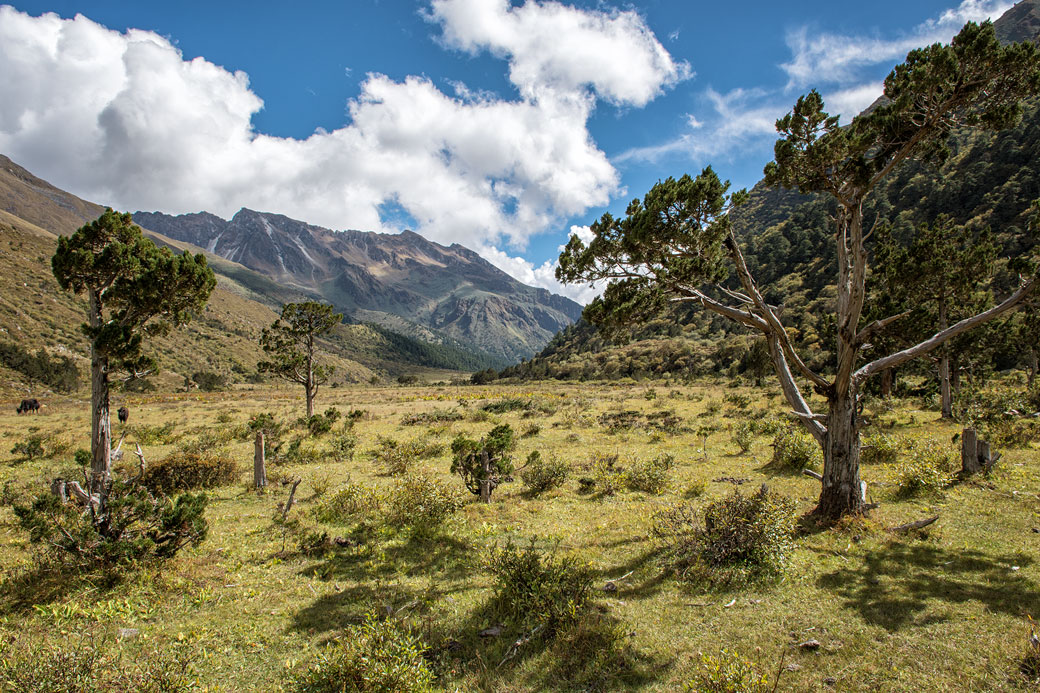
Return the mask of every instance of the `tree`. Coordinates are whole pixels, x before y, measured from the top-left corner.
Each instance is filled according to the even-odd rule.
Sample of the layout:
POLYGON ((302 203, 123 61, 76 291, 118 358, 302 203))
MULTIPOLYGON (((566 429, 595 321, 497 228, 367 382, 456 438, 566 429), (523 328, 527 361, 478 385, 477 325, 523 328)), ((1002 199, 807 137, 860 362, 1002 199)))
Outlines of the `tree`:
POLYGON ((328 381, 336 369, 331 365, 315 364, 316 338, 326 333, 342 321, 342 314, 334 314, 330 305, 315 302, 285 303, 280 318, 263 330, 260 344, 272 360, 260 362, 257 367, 259 372, 268 372, 288 381, 302 384, 305 389, 307 418, 313 416, 313 402, 319 386, 328 381))
MULTIPOLYGON (((873 277, 889 297, 910 308, 911 315, 919 317, 913 323, 921 326, 932 320, 938 333, 948 328, 952 311, 972 307, 972 300, 982 284, 991 278, 994 272, 997 250, 988 228, 974 232, 966 226, 955 226, 949 217, 940 215, 933 224, 922 224, 909 245, 900 244, 892 236, 890 229, 884 228, 876 245, 875 257, 877 266, 873 277)), ((949 344, 940 347, 938 374, 941 398, 941 414, 943 418, 952 419, 952 395, 949 344)))
POLYGON ((196 313, 202 310, 217 282, 202 253, 176 255, 166 248, 161 249, 143 236, 140 228, 132 223, 131 215, 107 209, 98 219, 83 226, 70 237, 60 237, 52 262, 53 273, 62 289, 88 295, 87 321, 81 328, 90 340, 91 370, 91 429, 92 487, 97 491, 108 483, 111 475, 110 447, 111 439, 109 404, 110 375, 117 370, 126 370, 133 379, 157 368, 157 361, 143 353, 143 338, 163 335, 173 326, 184 325, 196 313))
POLYGON ((834 371, 830 378, 810 368, 795 349, 778 307, 767 302, 747 265, 730 220, 730 209, 748 199, 744 190, 732 194, 710 167, 695 178, 668 179, 654 186, 641 201, 633 200, 620 220, 606 214, 592 226, 593 237, 588 245, 573 236, 560 257, 556 277, 565 282, 610 281, 603 295, 586 310, 586 317, 604 325, 619 324, 657 313, 668 301, 690 301, 766 336, 773 365, 788 404, 823 449, 825 464, 816 516, 828 520, 861 510, 865 502, 859 475, 859 394, 868 378, 934 350, 953 337, 1019 306, 1039 283, 1035 272, 997 306, 958 322, 912 346, 860 365, 861 356, 876 333, 904 315, 898 313, 866 324, 863 318, 868 268, 863 215, 863 202, 874 187, 901 163, 913 159, 940 163, 948 154, 946 143, 954 127, 969 126, 996 129, 1008 127, 1020 116, 1020 99, 1040 92, 1040 53, 1031 43, 1000 47, 990 22, 980 25, 968 23, 949 45, 936 44, 913 52, 885 78, 884 102, 843 127, 823 110, 823 100, 815 90, 798 99, 792 112, 777 121, 776 159, 765 167, 765 183, 831 197, 836 206, 833 229, 838 263, 836 282, 834 371), (813 412, 796 379, 795 372, 827 400, 827 413, 813 412), (735 270, 737 283, 725 282, 730 266, 735 270))
POLYGON ((453 460, 450 473, 459 475, 470 492, 479 496, 482 502, 489 503, 493 491, 505 476, 513 472, 513 465, 509 453, 515 446, 515 435, 508 423, 494 427, 486 436, 477 441, 460 435, 452 443, 453 460))

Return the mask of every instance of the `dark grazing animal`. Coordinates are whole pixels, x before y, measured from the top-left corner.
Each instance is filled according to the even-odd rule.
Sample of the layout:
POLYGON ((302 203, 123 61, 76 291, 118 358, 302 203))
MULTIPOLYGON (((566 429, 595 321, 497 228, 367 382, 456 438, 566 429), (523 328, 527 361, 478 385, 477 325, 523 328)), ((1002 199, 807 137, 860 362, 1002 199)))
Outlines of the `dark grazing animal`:
POLYGON ((33 398, 31 399, 23 399, 16 410, 16 414, 31 413, 29 412, 38 413, 40 405, 37 399, 33 398))
POLYGON ((128 420, 129 416, 129 409, 125 406, 118 408, 117 415, 118 419, 121 424, 125 424, 128 420))

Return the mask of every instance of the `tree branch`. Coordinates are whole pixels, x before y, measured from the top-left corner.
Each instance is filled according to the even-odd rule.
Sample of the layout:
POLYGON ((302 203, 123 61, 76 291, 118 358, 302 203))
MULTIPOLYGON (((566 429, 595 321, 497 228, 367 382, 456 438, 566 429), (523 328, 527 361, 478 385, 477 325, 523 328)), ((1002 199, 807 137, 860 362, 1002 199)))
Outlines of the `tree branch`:
POLYGON ((865 327, 856 335, 854 344, 859 345, 864 344, 876 334, 892 323, 909 316, 913 311, 906 311, 901 313, 876 321, 865 327))
POLYGON ((983 324, 1019 306, 1037 286, 1040 278, 1034 277, 1020 287, 1014 294, 998 305, 984 312, 963 320, 946 329, 939 332, 928 339, 914 346, 876 360, 861 367, 853 376, 860 383, 878 372, 891 368, 931 351, 956 336, 979 325, 983 324))

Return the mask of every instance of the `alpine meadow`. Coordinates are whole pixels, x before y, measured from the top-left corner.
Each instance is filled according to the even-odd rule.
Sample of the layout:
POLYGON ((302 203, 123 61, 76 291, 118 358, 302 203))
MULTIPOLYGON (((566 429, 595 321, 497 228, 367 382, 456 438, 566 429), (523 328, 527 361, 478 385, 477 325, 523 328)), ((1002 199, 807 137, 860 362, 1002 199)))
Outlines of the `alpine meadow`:
POLYGON ((0 6, 0 274, 0 693, 695 691, 1038 691, 1040 681, 1040 0, 929 0, 918 8, 884 0, 875 8, 813 3, 794 9, 753 1, 746 14, 666 0, 621 6, 582 0, 452 0, 265 8, 25 2, 0 6))

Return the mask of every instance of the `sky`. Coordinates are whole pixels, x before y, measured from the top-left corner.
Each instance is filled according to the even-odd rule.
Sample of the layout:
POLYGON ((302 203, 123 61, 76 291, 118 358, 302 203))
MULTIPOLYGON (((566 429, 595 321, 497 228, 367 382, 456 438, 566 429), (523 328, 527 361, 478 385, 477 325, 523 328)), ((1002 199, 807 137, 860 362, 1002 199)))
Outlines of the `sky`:
POLYGON ((104 2, 27 0, 0 6, 0 151, 33 173, 85 199, 126 211, 211 212, 228 219, 242 207, 283 214, 328 228, 389 232, 411 229, 438 243, 466 245, 521 281, 587 302, 597 292, 593 287, 560 285, 553 276, 555 258, 570 234, 583 235, 606 212, 618 215, 659 180, 712 167, 736 189, 754 186, 772 155, 776 121, 810 88, 823 94, 829 112, 847 121, 881 94, 883 78, 912 48, 950 39, 967 20, 995 19, 1014 3, 1004 0, 876 0, 870 3, 754 0, 734 4, 693 0, 641 0, 624 4, 601 0, 353 0, 301 2, 104 2))

